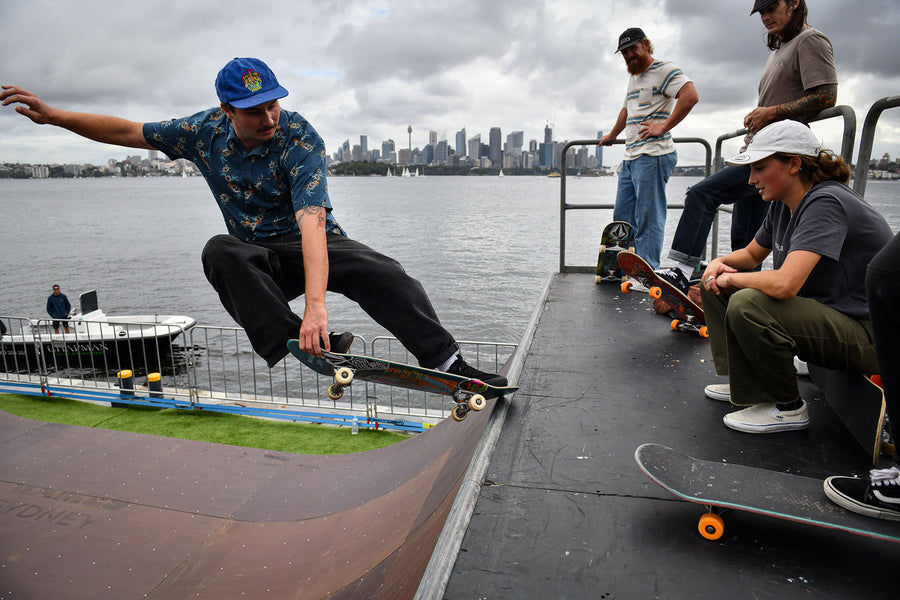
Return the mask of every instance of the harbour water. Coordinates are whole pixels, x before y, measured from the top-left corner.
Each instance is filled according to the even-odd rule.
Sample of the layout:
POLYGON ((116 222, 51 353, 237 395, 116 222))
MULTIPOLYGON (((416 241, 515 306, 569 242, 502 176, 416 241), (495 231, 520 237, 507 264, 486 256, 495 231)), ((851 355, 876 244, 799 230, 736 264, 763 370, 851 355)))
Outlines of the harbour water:
MULTIPOLYGON (((205 325, 234 326, 203 274, 199 256, 208 237, 226 231, 218 209, 202 178, 110 178, 67 180, 0 180, 0 210, 3 216, 0 315, 44 317, 46 298, 56 282, 75 304, 80 292, 97 288, 101 307, 108 314, 184 314, 205 325)), ((518 342, 549 275, 559 268, 559 179, 543 177, 330 178, 329 188, 337 219, 351 236, 399 260, 426 287, 445 326, 459 339, 518 342)), ((571 265, 595 265, 600 232, 613 211, 577 211, 568 215, 566 262, 571 265)), ((332 329, 351 330, 370 339, 385 333, 350 301, 334 296, 328 299, 332 329)), ((616 178, 568 178, 568 201, 574 203, 613 202, 616 178)), ((894 231, 900 230, 900 183, 869 181, 866 198, 884 214, 894 231)), ((681 202, 686 188, 698 178, 673 177, 668 184, 669 202, 681 202)), ((669 246, 680 211, 669 211, 665 249, 669 246)), ((724 216, 722 252, 727 252, 728 217, 724 216)), ((295 309, 302 314, 302 298, 294 302, 295 309)))

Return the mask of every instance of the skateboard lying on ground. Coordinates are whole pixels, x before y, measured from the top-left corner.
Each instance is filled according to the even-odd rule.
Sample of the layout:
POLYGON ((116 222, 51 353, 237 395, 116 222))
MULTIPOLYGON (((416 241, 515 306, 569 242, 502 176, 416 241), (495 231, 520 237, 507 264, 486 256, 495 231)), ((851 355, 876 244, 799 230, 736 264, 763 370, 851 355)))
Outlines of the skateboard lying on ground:
POLYGON ((613 221, 606 226, 601 235, 601 243, 599 251, 596 275, 596 283, 607 281, 621 281, 623 274, 616 257, 620 251, 627 250, 635 251, 633 245, 635 234, 634 228, 630 223, 623 221, 613 221))
POLYGON ((469 411, 483 409, 488 399, 510 394, 519 388, 514 386, 496 387, 479 380, 421 367, 372 357, 323 351, 323 357, 312 356, 300 349, 298 340, 292 339, 287 342, 288 350, 305 365, 320 374, 334 377, 334 382, 327 389, 328 397, 336 401, 342 396, 344 388, 348 387, 355 379, 449 396, 457 403, 451 414, 454 420, 462 421, 469 411))
MULTIPOLYGON (((671 323, 672 330, 696 331, 701 337, 708 338, 708 333, 702 308, 692 301, 689 297, 676 287, 656 274, 649 264, 632 251, 623 251, 618 253, 617 259, 622 270, 627 276, 639 281, 643 285, 648 288, 650 296, 655 299, 663 299, 677 316, 671 323)), ((632 281, 624 281, 621 286, 623 293, 630 293, 633 285, 632 281)))
POLYGON ((870 457, 874 466, 877 462, 880 454, 892 454, 894 450, 893 446, 884 440, 883 434, 885 423, 886 407, 883 390, 869 378, 860 374, 834 370, 808 363, 810 378, 824 394, 831 408, 870 457))
POLYGON ((706 539, 717 540, 724 534, 724 522, 721 515, 727 509, 739 510, 842 531, 888 541, 900 543, 900 522, 866 517, 846 510, 829 500, 823 490, 824 481, 788 473, 722 462, 699 460, 667 447, 655 444, 644 444, 636 449, 635 459, 642 471, 654 481, 673 494, 686 501, 707 506, 709 512, 701 517, 698 524, 699 533, 706 539))

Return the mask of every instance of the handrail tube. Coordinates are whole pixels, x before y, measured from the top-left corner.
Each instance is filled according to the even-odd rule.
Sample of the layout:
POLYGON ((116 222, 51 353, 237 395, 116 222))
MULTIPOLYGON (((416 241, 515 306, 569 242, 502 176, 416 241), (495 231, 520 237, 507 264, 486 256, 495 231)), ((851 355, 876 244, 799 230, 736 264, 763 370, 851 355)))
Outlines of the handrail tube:
POLYGON ((853 177, 854 181, 853 188, 860 196, 864 195, 866 186, 876 126, 882 112, 886 109, 900 106, 900 94, 879 99, 871 106, 865 118, 860 141, 859 152, 853 177))
MULTIPOLYGON (((606 209, 614 207, 614 205, 603 204, 599 205, 572 205, 565 203, 566 191, 567 153, 570 148, 577 145, 598 145, 599 139, 591 140, 577 140, 566 143, 561 150, 560 191, 560 240, 559 273, 567 272, 565 261, 565 246, 566 238, 565 231, 566 221, 565 214, 567 210, 582 209, 606 209)), ((705 171, 707 178, 710 174, 712 149, 709 143, 704 139, 697 137, 678 137, 672 139, 676 143, 700 143, 706 150, 705 171)), ((667 208, 683 208, 683 204, 667 204, 667 208)), ((624 140, 615 140, 609 145, 624 144, 624 140)))

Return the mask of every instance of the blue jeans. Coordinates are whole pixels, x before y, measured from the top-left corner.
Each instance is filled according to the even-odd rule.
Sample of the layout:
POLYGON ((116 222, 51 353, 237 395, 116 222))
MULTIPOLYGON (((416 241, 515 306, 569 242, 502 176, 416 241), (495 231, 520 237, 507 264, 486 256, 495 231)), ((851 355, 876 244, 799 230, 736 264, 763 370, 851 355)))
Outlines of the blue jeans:
POLYGON ((726 167, 687 189, 685 207, 677 227, 668 258, 696 267, 700 262, 712 224, 719 206, 725 204, 734 204, 731 231, 731 247, 733 251, 746 247, 754 237, 768 213, 769 204, 763 201, 755 187, 749 184, 750 166, 726 167))
POLYGON ((636 253, 647 261, 650 266, 655 269, 659 267, 664 236, 667 205, 665 186, 677 162, 677 152, 658 156, 642 155, 632 160, 624 160, 621 164, 618 180, 618 186, 613 219, 630 222, 634 227, 636 232, 634 244, 636 253))

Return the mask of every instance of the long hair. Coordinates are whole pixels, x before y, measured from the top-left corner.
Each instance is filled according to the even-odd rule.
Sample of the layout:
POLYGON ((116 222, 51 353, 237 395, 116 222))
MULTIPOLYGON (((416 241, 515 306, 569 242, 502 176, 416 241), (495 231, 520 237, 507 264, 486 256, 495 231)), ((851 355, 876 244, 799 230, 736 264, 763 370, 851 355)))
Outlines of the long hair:
MULTIPOLYGON (((799 4, 791 16, 788 23, 780 36, 775 34, 767 34, 766 41, 768 48, 773 51, 781 47, 781 45, 788 42, 798 35, 805 25, 808 14, 808 9, 806 5, 806 0, 799 0, 799 4)), ((791 2, 791 0, 778 0, 778 2, 785 4, 791 2)))
POLYGON ((826 181, 835 181, 846 184, 848 183, 851 175, 851 169, 844 161, 842 157, 829 150, 825 149, 820 151, 817 156, 813 156, 783 153, 779 152, 772 156, 784 162, 789 162, 792 158, 797 157, 801 159, 800 174, 814 185, 826 181))

